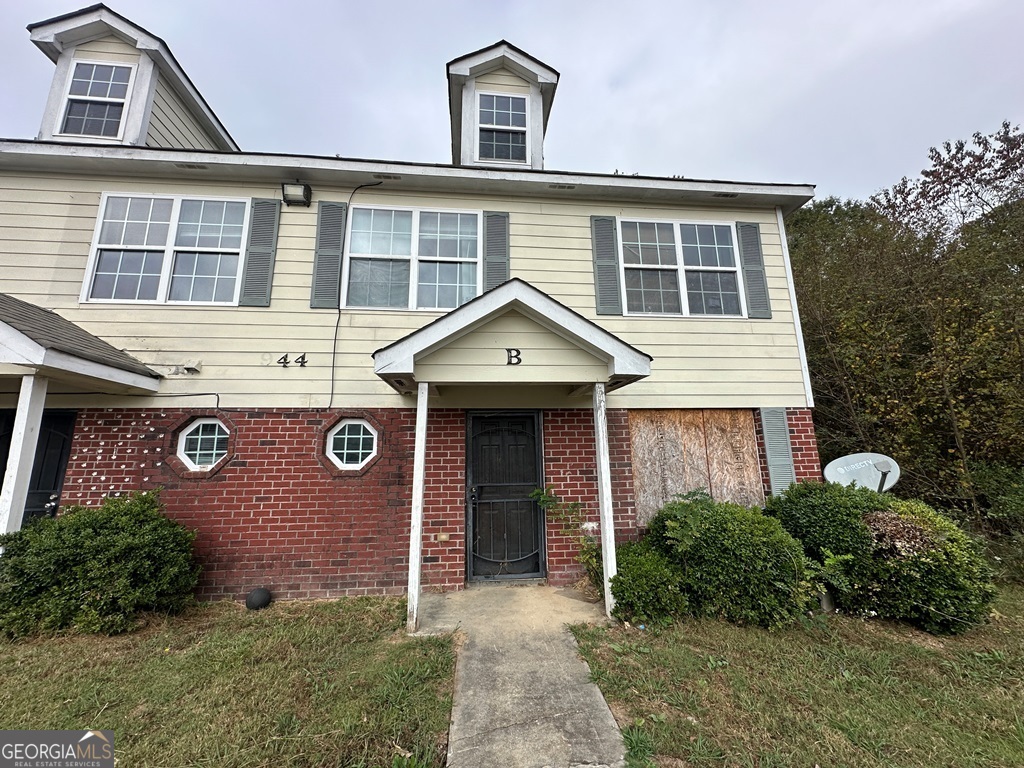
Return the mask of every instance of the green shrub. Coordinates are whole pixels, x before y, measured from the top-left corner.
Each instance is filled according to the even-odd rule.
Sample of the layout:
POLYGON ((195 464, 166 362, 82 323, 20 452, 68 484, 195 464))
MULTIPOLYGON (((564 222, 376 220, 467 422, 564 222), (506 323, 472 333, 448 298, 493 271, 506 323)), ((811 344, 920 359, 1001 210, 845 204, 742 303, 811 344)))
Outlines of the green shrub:
POLYGON ((906 501, 865 489, 834 484, 800 483, 768 501, 765 512, 779 519, 788 532, 802 541, 806 555, 817 564, 815 571, 834 587, 836 603, 842 610, 906 621, 933 633, 959 633, 983 621, 994 593, 989 567, 973 541, 956 524, 920 501, 906 501))
POLYGON ((952 634, 962 632, 984 621, 995 592, 990 569, 976 543, 954 523, 923 502, 893 499, 890 510, 869 515, 865 520, 874 540, 874 579, 867 592, 868 600, 880 616, 907 621, 927 631, 940 634, 952 634))
POLYGON ((704 491, 694 491, 667 504, 656 514, 649 527, 650 542, 682 570, 684 589, 692 615, 720 616, 734 622, 776 627, 792 622, 807 608, 810 597, 810 586, 801 545, 783 529, 778 520, 763 515, 760 511, 725 502, 714 502, 704 491))
POLYGON ((191 601, 199 570, 193 559, 194 532, 162 516, 157 492, 148 492, 107 499, 98 507, 70 507, 58 519, 42 518, 18 532, 0 536, 0 546, 5 550, 0 558, 0 633, 17 636, 68 629, 81 632, 119 633, 132 628, 138 611, 151 610, 177 613, 191 601))
POLYGON ((653 545, 667 555, 679 554, 677 542, 684 536, 692 533, 701 515, 713 513, 717 504, 705 490, 698 489, 677 495, 657 512, 648 524, 647 537, 653 545))
POLYGON ((889 508, 890 497, 865 488, 826 483, 804 481, 790 486, 783 494, 767 499, 765 513, 778 519, 787 532, 801 542, 807 555, 819 563, 824 563, 826 551, 839 555, 849 555, 853 557, 851 569, 866 565, 871 559, 872 539, 863 521, 866 514, 889 508))
POLYGON ((614 615, 621 620, 648 624, 669 623, 687 612, 687 599, 682 590, 682 571, 647 540, 638 542, 627 542, 617 548, 617 572, 611 581, 611 589, 615 602, 614 615))

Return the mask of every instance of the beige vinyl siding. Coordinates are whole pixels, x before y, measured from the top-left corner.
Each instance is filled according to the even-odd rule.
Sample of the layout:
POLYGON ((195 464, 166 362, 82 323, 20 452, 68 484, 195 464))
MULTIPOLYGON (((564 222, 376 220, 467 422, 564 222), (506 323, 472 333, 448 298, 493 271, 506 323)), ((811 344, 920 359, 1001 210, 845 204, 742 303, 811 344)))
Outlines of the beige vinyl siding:
POLYGON ((125 64, 134 64, 138 62, 140 54, 136 48, 113 35, 102 38, 78 45, 74 50, 73 58, 79 59, 108 61, 125 64))
POLYGON ((476 87, 478 91, 498 91, 503 92, 529 94, 531 90, 530 84, 524 79, 504 68, 499 68, 476 78, 476 87))
MULTIPOLYGON (((748 408, 762 406, 804 406, 806 401, 781 245, 774 211, 618 206, 587 201, 410 194, 380 188, 360 190, 354 203, 510 212, 511 275, 525 280, 654 358, 651 377, 610 394, 609 407, 652 408, 748 408), (589 227, 591 214, 641 218, 757 221, 761 227, 773 315, 771 320, 645 317, 596 317, 589 227)), ((249 186, 201 181, 90 178, 64 175, 0 176, 0 290, 51 309, 162 371, 195 359, 202 362, 201 374, 171 376, 161 384, 161 393, 219 393, 222 407, 326 407, 329 401, 334 325, 338 321, 334 407, 410 407, 414 399, 398 395, 373 374, 372 353, 441 316, 437 311, 344 309, 310 310, 309 301, 317 207, 282 207, 271 307, 263 308, 78 303, 102 192, 279 198, 278 185, 249 186), (307 357, 308 366, 283 368, 274 362, 283 355, 307 357)), ((569 396, 570 386, 441 386, 431 405, 454 407, 590 407, 589 395, 569 396)), ((213 406, 213 396, 157 399, 53 394, 51 405, 69 407, 91 405, 213 406)), ((351 188, 314 187, 316 199, 347 201, 351 188)), ((512 382, 504 357, 487 368, 491 382, 512 382)), ((0 391, 11 391, 13 379, 0 379, 0 391)), ((9 406, 13 399, 0 395, 0 405, 9 406)))
POLYGON ((180 98, 161 76, 154 74, 156 82, 146 141, 146 145, 151 147, 205 149, 214 150, 218 148, 216 144, 186 107, 180 98))
POLYGON ((605 381, 608 375, 608 364, 576 345, 517 312, 510 311, 440 349, 416 361, 416 377, 432 383, 492 383, 500 370, 500 380, 507 383, 575 383, 605 381), (517 350, 519 363, 510 364, 508 349, 517 350))

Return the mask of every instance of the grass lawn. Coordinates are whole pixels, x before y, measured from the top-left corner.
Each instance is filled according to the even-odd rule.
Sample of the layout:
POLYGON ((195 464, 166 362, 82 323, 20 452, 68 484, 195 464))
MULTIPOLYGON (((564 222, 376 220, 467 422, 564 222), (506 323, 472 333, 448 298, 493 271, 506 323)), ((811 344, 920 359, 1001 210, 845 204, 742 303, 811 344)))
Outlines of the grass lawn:
POLYGON ((795 628, 772 632, 711 620, 689 621, 664 630, 574 627, 574 633, 597 681, 623 728, 634 766, 821 766, 1024 767, 1024 587, 1003 587, 992 623, 958 637, 937 637, 894 624, 840 616, 814 618, 795 628))
POLYGON ((278 603, 261 612, 248 612, 239 605, 226 602, 197 606, 177 618, 153 618, 139 632, 115 637, 73 636, 10 642, 1 639, 0 729, 113 729, 119 766, 213 766, 228 768, 248 766, 403 766, 443 766, 456 660, 451 637, 411 638, 404 637, 405 602, 397 598, 357 598, 328 602, 278 603))

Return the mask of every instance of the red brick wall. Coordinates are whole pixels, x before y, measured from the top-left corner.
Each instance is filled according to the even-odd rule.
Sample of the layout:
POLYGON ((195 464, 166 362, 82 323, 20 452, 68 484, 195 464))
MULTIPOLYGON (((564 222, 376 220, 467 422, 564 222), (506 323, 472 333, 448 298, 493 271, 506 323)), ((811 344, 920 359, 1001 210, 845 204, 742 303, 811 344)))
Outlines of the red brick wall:
MULTIPOLYGON (((403 593, 407 581, 408 539, 415 417, 412 409, 340 410, 282 410, 89 409, 79 412, 62 499, 63 504, 97 504, 107 495, 160 487, 169 516, 198 531, 197 553, 204 566, 199 595, 203 598, 239 598, 255 586, 267 586, 280 598, 301 598, 373 593, 403 593), (230 430, 229 458, 209 472, 191 472, 176 456, 178 434, 198 417, 217 417, 230 430), (378 430, 378 457, 360 471, 341 471, 323 456, 326 434, 342 418, 365 418, 378 430)), ((429 412, 425 496, 422 582, 425 588, 454 589, 464 586, 466 561, 465 494, 466 412, 439 408, 429 412)), ((593 413, 589 408, 544 411, 543 418, 545 481, 562 500, 582 503, 599 537, 593 413)), ((607 412, 617 540, 636 538, 634 497, 627 411, 619 409, 607 412)), ((552 584, 572 583, 582 574, 574 545, 556 522, 547 525, 548 576, 552 584)))
MULTIPOLYGON (((544 427, 545 483, 551 487, 553 494, 566 503, 578 502, 582 504, 593 536, 600 537, 596 459, 593 410, 588 409, 550 410, 544 412, 544 427)), ((609 410, 607 416, 608 420, 614 514, 617 540, 636 537, 631 458, 626 410, 609 410)), ((571 584, 583 575, 583 567, 576 561, 577 547, 560 522, 549 520, 546 527, 548 560, 547 575, 549 583, 558 585, 571 584)))
MULTIPOLYGON (((787 409, 787 417, 796 481, 807 480, 821 481, 822 473, 816 438, 813 425, 811 409, 787 409)), ((770 497, 771 491, 763 432, 758 411, 754 418, 762 479, 765 495, 770 497)))
POLYGON ((462 588, 465 584, 466 568, 465 456, 466 452, 466 416, 463 410, 429 410, 424 510, 424 524, 423 561, 421 579, 423 587, 447 590, 462 588), (448 541, 442 540, 447 535, 448 541))
POLYGON ((797 480, 822 480, 822 471, 812 417, 812 409, 787 409, 787 415, 795 472, 797 480))
MULTIPOLYGON (((162 487, 162 498, 171 517, 198 531, 197 553, 204 567, 199 593, 202 598, 239 598, 255 586, 267 586, 279 597, 299 598, 372 593, 403 593, 407 581, 408 535, 415 412, 406 408, 371 411, 286 411, 84 410, 79 413, 61 502, 95 504, 109 494, 162 487), (210 473, 189 472, 175 455, 177 432, 197 416, 217 416, 231 431, 230 460, 210 473), (378 458, 361 471, 340 471, 322 456, 326 431, 343 416, 366 418, 379 429, 378 458)), ((438 410, 438 422, 451 416, 438 410)), ((431 481, 436 483, 437 470, 431 467, 431 481)))

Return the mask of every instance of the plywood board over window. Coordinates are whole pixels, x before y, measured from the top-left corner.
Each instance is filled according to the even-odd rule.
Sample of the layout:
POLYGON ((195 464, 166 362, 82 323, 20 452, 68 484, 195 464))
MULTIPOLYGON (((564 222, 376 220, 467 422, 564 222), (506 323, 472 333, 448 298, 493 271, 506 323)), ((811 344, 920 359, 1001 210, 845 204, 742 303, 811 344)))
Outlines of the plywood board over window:
POLYGON ((631 410, 629 415, 637 520, 638 525, 645 526, 660 507, 674 496, 696 489, 705 489, 717 500, 749 505, 762 505, 764 500, 752 411, 716 409, 662 410, 631 410))

